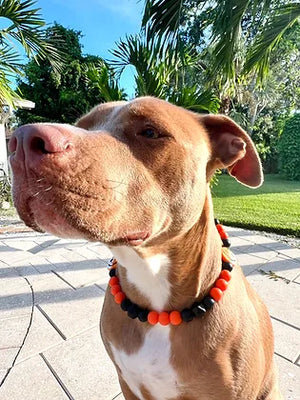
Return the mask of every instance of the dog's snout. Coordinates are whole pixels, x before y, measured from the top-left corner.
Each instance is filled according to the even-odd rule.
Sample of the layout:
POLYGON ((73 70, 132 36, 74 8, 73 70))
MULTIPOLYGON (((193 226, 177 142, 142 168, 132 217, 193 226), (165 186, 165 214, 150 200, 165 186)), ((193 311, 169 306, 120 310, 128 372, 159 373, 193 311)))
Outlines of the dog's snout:
POLYGON ((25 160, 31 164, 35 164, 46 154, 50 154, 65 155, 73 146, 73 142, 71 133, 65 129, 55 125, 38 124, 34 125, 28 125, 21 127, 15 131, 9 143, 9 151, 14 154, 15 161, 21 161, 25 160))

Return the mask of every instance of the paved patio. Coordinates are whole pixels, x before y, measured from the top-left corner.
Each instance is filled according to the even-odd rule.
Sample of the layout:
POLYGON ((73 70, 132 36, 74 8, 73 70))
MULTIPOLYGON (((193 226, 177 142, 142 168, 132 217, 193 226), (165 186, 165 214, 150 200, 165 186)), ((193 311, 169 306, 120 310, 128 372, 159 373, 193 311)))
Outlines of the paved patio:
MULTIPOLYGON (((115 371, 104 350, 99 333, 99 319, 104 293, 108 278, 106 265, 111 253, 101 244, 59 239, 46 234, 42 235, 34 232, 16 232, 0 235, 0 383, 0 398, 4 400, 61 400, 65 399, 84 400, 103 400, 122 399, 115 371)), ((261 234, 235 228, 228 228, 233 244, 233 249, 249 280, 267 304, 271 315, 276 338, 275 355, 280 371, 281 388, 286 400, 300 400, 300 250, 261 234)))

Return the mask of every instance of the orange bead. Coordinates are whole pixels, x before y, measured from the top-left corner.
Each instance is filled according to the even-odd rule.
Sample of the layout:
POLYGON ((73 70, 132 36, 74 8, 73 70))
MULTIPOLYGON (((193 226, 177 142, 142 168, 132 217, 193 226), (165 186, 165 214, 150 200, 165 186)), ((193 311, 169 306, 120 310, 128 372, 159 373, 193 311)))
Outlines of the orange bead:
POLYGON ((112 295, 116 295, 117 293, 121 291, 121 286, 117 284, 118 285, 113 285, 110 290, 112 295))
POLYGON ((150 311, 148 315, 148 322, 152 325, 158 324, 157 323, 159 318, 159 314, 155 311, 150 311))
POLYGON ((158 321, 161 325, 165 326, 169 324, 170 322, 169 313, 167 312, 161 312, 159 315, 158 321))
POLYGON ((222 290, 216 287, 213 287, 210 291, 210 295, 214 300, 218 302, 219 301, 220 301, 223 295, 223 294, 222 290))
POLYGON ((118 293, 114 295, 115 302, 118 304, 121 304, 123 300, 127 299, 126 298, 125 294, 121 291, 118 292, 118 293))
POLYGON ((170 314, 170 322, 171 324, 176 326, 181 324, 182 320, 182 319, 181 315, 179 311, 172 311, 170 314))
POLYGON ((228 283, 225 279, 218 279, 215 284, 215 288, 216 287, 222 290, 223 291, 225 291, 227 289, 228 283))
POLYGON ((222 239, 227 239, 229 238, 228 235, 225 230, 221 224, 217 224, 219 225, 216 225, 216 227, 218 231, 221 238, 222 239))
POLYGON ((228 283, 231 279, 231 273, 227 270, 222 270, 219 276, 220 279, 223 279, 227 281, 228 283))
POLYGON ((109 284, 111 288, 113 286, 119 284, 119 278, 115 276, 111 278, 110 277, 109 284))

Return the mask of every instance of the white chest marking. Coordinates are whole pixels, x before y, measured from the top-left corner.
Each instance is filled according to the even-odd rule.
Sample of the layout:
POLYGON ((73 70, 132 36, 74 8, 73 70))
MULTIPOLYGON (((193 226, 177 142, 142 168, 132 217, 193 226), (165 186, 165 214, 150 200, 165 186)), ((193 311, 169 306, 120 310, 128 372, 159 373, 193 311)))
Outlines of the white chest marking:
POLYGON ((167 255, 163 254, 158 254, 149 258, 143 259, 132 249, 124 246, 116 247, 111 249, 114 255, 121 265, 127 269, 127 277, 129 281, 137 287, 140 291, 151 303, 151 308, 159 312, 164 310, 164 308, 170 296, 170 283, 168 279, 169 263, 169 259, 167 255))
POLYGON ((170 331, 170 327, 157 325, 150 329, 146 335, 145 340, 142 346, 136 353, 128 354, 123 350, 118 350, 113 346, 111 346, 115 362, 119 366, 123 378, 128 385, 130 389, 139 399, 144 400, 141 391, 141 387, 146 388, 155 400, 166 400, 179 397, 180 391, 177 379, 176 372, 170 363, 171 347, 169 337, 170 331))

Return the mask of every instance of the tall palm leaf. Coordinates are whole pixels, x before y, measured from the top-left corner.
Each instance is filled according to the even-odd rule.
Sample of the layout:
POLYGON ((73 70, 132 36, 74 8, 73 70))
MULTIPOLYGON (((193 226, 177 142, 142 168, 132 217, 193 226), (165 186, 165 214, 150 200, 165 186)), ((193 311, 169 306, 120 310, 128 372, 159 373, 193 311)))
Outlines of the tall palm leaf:
POLYGON ((249 72, 252 70, 256 70, 259 76, 261 81, 263 81, 268 72, 270 56, 271 52, 275 47, 287 29, 291 27, 297 20, 300 16, 300 3, 296 4, 287 4, 277 9, 275 14, 269 19, 260 36, 256 40, 248 53, 244 69, 245 72, 249 72))
MULTIPOLYGON (((271 50, 275 47, 285 30, 293 24, 299 16, 299 2, 292 2, 280 7, 277 6, 279 0, 217 0, 213 3, 209 0, 198 0, 199 9, 205 11, 205 7, 213 5, 216 17, 212 25, 212 30, 211 43, 213 46, 214 60, 213 69, 215 73, 219 72, 228 80, 234 81, 236 76, 235 63, 238 49, 241 42, 241 27, 244 16, 249 13, 253 16, 261 15, 263 18, 268 12, 271 16, 268 23, 264 26, 262 21, 258 21, 256 25, 262 25, 262 29, 258 29, 258 35, 253 48, 250 48, 245 71, 258 70, 261 79, 266 72, 271 50)), ((152 35, 165 36, 166 40, 171 37, 178 38, 181 24, 183 20, 185 8, 185 2, 182 0, 146 0, 143 21, 143 26, 148 26, 152 35)))
POLYGON ((12 103, 13 98, 17 96, 11 88, 10 90, 9 79, 16 74, 22 74, 22 55, 17 44, 21 45, 25 53, 28 57, 33 58, 38 62, 39 60, 48 59, 55 70, 59 70, 62 66, 63 58, 62 54, 57 50, 54 43, 47 39, 43 28, 45 24, 39 13, 40 9, 34 7, 37 0, 0 0, 0 17, 6 18, 9 22, 8 26, 0 31, 0 73, 2 74, 0 85, 0 103, 12 103), (6 85, 3 84, 6 77, 6 85))

